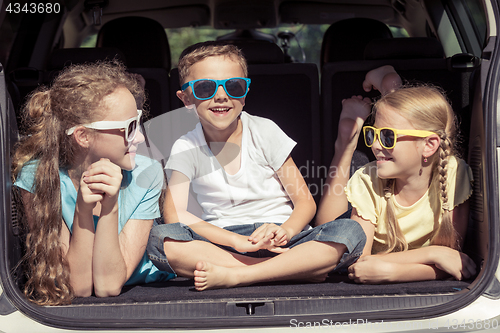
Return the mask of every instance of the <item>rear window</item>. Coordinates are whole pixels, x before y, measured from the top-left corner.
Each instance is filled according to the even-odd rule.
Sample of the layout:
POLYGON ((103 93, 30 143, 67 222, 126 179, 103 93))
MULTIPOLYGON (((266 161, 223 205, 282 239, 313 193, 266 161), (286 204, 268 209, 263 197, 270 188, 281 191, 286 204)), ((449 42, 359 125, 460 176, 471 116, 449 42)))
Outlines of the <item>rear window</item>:
MULTIPOLYGON (((283 40, 277 37, 280 32, 288 31, 294 35, 289 42, 289 55, 293 58, 295 62, 301 62, 314 63, 320 68, 320 57, 323 35, 330 25, 329 24, 315 25, 308 25, 302 24, 296 25, 288 24, 284 24, 275 28, 257 29, 258 32, 274 36, 276 43, 283 48, 283 40)), ((208 27, 185 27, 183 28, 173 28, 165 29, 168 38, 171 54, 172 64, 172 68, 176 67, 181 53, 185 48, 196 43, 211 40, 215 40, 219 37, 235 31, 215 29, 208 27)), ((95 47, 96 44, 97 34, 93 34, 84 39, 80 47, 95 47)), ((390 28, 394 37, 408 37, 407 33, 403 28, 390 26, 390 28)))

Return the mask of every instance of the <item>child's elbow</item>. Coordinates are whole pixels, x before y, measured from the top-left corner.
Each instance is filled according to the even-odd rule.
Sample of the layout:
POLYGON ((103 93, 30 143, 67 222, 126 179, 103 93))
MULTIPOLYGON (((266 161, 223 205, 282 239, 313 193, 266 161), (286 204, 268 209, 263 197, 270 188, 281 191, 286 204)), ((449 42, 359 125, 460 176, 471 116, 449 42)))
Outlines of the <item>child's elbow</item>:
POLYGON ((123 286, 114 286, 116 287, 111 286, 110 287, 104 288, 94 288, 95 296, 98 297, 113 297, 117 296, 121 293, 122 287, 123 286))
POLYGON ((111 297, 118 296, 121 292, 124 282, 120 281, 122 279, 110 279, 102 281, 96 281, 96 279, 94 279, 94 292, 97 298, 98 297, 111 297))
POLYGON ((309 201, 308 199, 308 209, 311 215, 314 216, 316 214, 317 210, 317 206, 313 198, 311 197, 309 201))

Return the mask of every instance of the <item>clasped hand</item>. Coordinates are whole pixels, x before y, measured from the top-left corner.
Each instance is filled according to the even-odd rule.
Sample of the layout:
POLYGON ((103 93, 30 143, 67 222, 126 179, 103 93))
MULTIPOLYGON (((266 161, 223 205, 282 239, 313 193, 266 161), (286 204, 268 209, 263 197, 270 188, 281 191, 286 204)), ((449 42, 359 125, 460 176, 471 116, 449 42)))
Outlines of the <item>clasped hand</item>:
POLYGON ((107 159, 103 158, 98 161, 90 165, 88 169, 82 174, 80 181, 80 186, 78 196, 82 203, 86 206, 94 208, 96 204, 99 201, 103 207, 110 206, 114 206, 117 202, 118 194, 121 186, 122 178, 121 168, 107 159))
POLYGON ((281 247, 286 245, 291 238, 289 231, 279 225, 268 223, 266 223, 255 230, 249 237, 241 236, 238 243, 235 247, 235 249, 241 252, 254 252, 263 249, 265 249, 275 253, 283 253, 289 249, 281 247))

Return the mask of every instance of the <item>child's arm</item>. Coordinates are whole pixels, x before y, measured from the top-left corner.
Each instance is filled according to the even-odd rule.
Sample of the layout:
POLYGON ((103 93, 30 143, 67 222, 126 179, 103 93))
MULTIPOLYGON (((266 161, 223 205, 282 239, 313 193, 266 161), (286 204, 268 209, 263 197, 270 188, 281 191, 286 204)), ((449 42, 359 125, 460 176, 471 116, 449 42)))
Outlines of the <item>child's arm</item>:
MULTIPOLYGON (((359 222, 365 231, 367 238, 367 242, 361 258, 349 268, 349 277, 357 282, 364 283, 379 283, 428 280, 441 279, 450 275, 459 280, 473 276, 476 272, 475 263, 465 254, 449 247, 433 245, 407 251, 384 254, 370 255, 373 242, 375 228, 371 223, 358 215, 354 208, 351 218, 359 222)), ((468 201, 456 207, 453 211, 453 219, 456 230, 461 234, 462 240, 465 235, 468 213, 468 201)))
MULTIPOLYGON (((337 138, 335 144, 335 153, 330 166, 316 218, 316 225, 320 225, 333 220, 346 211, 348 207, 348 202, 344 192, 344 188, 348 181, 352 157, 357 145, 358 139, 361 133, 363 124, 370 113, 371 109, 371 103, 370 99, 359 96, 353 96, 349 99, 342 100, 342 110, 339 121, 337 138)), ((374 69, 367 73, 363 85, 364 91, 369 91, 373 88, 384 94, 399 88, 401 85, 401 79, 392 66, 388 65, 374 69)))
POLYGON ((276 172, 281 183, 293 203, 293 211, 289 218, 280 226, 273 224, 266 224, 257 229, 249 238, 253 242, 258 242, 263 240, 267 242, 271 241, 273 246, 268 250, 279 252, 283 252, 278 248, 273 249, 273 247, 285 246, 292 237, 301 232, 304 228, 312 219, 316 211, 316 205, 307 185, 294 162, 290 155, 280 169, 276 172))
MULTIPOLYGON (((99 221, 95 230, 92 260, 92 274, 95 294, 99 297, 117 296, 122 288, 135 269, 144 252, 140 250, 145 248, 147 241, 147 236, 152 224, 152 219, 142 224, 138 221, 132 222, 130 226, 118 233, 118 213, 119 209, 118 200, 122 179, 122 169, 108 159, 102 159, 97 162, 93 163, 83 175, 80 187, 83 193, 90 189, 91 195, 86 194, 82 196, 94 197, 100 204, 99 221), (131 233, 126 231, 132 229, 131 233), (97 199, 100 195, 101 199, 97 199)), ((73 226, 73 233, 71 243, 75 243, 75 229, 73 226)))
POLYGON ((247 239, 249 238, 213 225, 203 220, 187 211, 189 192, 189 186, 190 182, 189 178, 179 171, 173 170, 169 180, 164 205, 164 216, 166 223, 173 223, 180 222, 189 226, 194 231, 201 236, 209 240, 213 243, 232 247, 238 251, 243 252, 253 252, 263 248, 262 241, 258 244, 254 244, 247 239))
POLYGON ((363 124, 371 111, 370 100, 359 96, 352 96, 354 97, 342 101, 342 111, 340 116, 337 139, 335 143, 335 153, 330 165, 325 185, 323 187, 323 193, 320 201, 315 223, 319 225, 332 221, 343 213, 347 211, 348 207, 348 202, 344 190, 350 176, 350 170, 352 157, 357 145, 358 139, 362 129, 363 124))

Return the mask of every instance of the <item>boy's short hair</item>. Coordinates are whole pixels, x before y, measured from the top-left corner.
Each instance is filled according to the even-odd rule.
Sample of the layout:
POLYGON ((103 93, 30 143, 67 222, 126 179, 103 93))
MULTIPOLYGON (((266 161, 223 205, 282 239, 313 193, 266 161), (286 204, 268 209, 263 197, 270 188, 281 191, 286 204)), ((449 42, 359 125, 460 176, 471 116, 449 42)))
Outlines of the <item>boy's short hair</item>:
POLYGON ((226 42, 209 41, 192 45, 185 49, 182 53, 178 64, 179 78, 181 85, 185 83, 185 80, 189 74, 190 67, 196 63, 206 58, 214 56, 225 56, 230 57, 238 63, 239 63, 242 68, 245 77, 248 77, 248 69, 246 60, 241 50, 235 46, 226 42))

